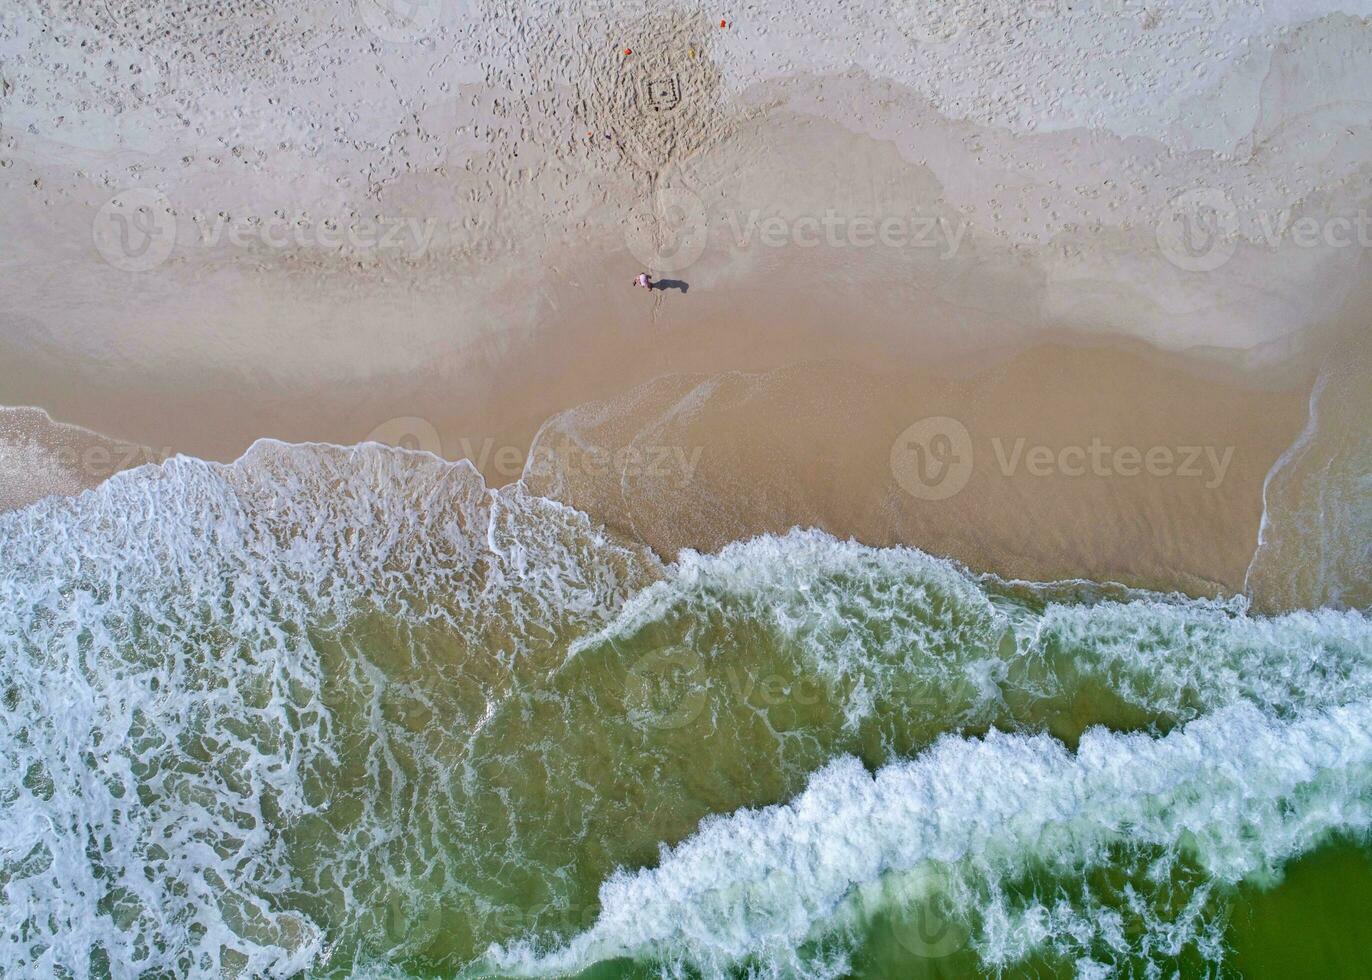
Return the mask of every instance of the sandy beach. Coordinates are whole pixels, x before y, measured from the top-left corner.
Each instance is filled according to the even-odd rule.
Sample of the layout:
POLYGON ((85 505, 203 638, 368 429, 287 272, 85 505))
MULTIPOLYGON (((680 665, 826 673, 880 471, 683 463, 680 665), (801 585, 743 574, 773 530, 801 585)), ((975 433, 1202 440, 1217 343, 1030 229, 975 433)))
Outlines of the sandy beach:
MULTIPOLYGON (((1311 392, 1334 350, 1364 348, 1367 188, 1359 170, 1372 145, 1360 95, 1372 27, 1342 14, 1275 12, 1239 2, 1144 14, 1123 6, 1073 12, 1036 4, 1007 20, 957 5, 730 10, 590 4, 574 12, 463 1, 412 17, 363 1, 274 7, 268 18, 231 5, 192 18, 176 7, 20 4, 4 15, 3 171, 5 303, 0 400, 144 448, 146 460, 178 453, 232 461, 258 438, 350 444, 370 438, 472 459, 495 487, 542 460, 530 482, 671 554, 799 524, 876 544, 911 543, 1008 576, 1096 576, 1207 593, 1242 589, 1263 516, 1263 482, 1306 425, 1311 392), (975 468, 961 493, 934 501, 901 489, 891 452, 895 436, 925 417, 952 417, 975 443, 975 468), (696 461, 670 504, 654 481, 580 463, 559 474, 549 440, 570 436, 597 444, 655 441, 696 461), (1153 465, 1069 473, 1092 441, 1156 452, 1153 465), (1231 457, 1218 480, 1163 456, 1193 446, 1231 457), (1040 476, 1009 460, 1017 439, 1054 455, 1040 476), (1128 78, 1078 51, 1087 42, 1131 58, 1128 78), (1147 54, 1164 49, 1207 57, 1192 71, 1147 54), (628 285, 644 269, 662 282, 649 294, 628 285)), ((4 462, 31 487, 9 504, 87 487, 99 479, 24 457, 12 438, 4 462)))
POLYGON ((1366 978, 1372 932, 1372 332, 1372 2, 1228 0, 753 0, 714 8, 673 0, 6 0, 0 11, 0 660, 0 969, 5 977, 335 980, 504 978, 894 980, 936 976, 1366 978))

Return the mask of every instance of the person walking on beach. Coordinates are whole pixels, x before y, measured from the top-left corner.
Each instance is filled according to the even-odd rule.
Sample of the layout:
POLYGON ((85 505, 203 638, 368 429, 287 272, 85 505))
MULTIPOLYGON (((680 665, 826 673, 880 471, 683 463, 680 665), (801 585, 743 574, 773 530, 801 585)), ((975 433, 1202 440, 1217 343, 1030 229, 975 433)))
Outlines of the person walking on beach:
POLYGON ((653 288, 652 280, 647 272, 643 272, 638 275, 633 282, 634 286, 642 287, 651 291, 653 288))

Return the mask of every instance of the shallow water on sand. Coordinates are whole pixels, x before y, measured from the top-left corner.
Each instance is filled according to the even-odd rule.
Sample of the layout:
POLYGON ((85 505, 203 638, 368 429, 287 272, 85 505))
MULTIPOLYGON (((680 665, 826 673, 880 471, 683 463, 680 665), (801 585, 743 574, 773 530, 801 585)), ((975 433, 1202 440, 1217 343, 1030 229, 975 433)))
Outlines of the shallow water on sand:
POLYGON ((350 450, 262 443, 232 467, 180 458, 118 475, 93 492, 0 516, 0 740, 16 763, 1 775, 0 962, 12 975, 449 976, 465 975, 970 976, 997 969, 1051 976, 1276 970, 1316 962, 1328 976, 1359 970, 1355 896, 1372 890, 1361 846, 1372 823, 1372 624, 1357 610, 1253 616, 1241 600, 1200 600, 1086 582, 1009 583, 906 548, 873 549, 811 531, 763 537, 665 563, 564 506, 514 488, 490 493, 470 466, 372 445, 350 450))

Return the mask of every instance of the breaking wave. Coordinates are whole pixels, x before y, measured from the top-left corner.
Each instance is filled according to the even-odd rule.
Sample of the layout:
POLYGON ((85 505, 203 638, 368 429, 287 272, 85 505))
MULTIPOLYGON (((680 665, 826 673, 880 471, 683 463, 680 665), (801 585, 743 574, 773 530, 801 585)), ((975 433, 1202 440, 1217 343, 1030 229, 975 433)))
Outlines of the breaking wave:
MULTIPOLYGON (((1372 630, 1360 612, 1325 610, 1256 617, 1242 599, 1198 600, 1087 582, 1009 583, 906 548, 877 549, 798 529, 664 562, 567 507, 515 487, 492 492, 470 465, 373 445, 349 448, 261 443, 227 467, 181 457, 117 475, 95 490, 0 516, 0 736, 12 765, 0 772, 0 969, 12 975, 340 976, 563 972, 626 956, 661 972, 814 976, 843 974, 876 930, 931 914, 984 969, 1047 956, 1090 970, 1186 955, 1221 961, 1226 888, 1275 880, 1283 864, 1334 835, 1366 834, 1371 774, 1372 630)), ((927 929, 901 940, 929 952, 927 929)))

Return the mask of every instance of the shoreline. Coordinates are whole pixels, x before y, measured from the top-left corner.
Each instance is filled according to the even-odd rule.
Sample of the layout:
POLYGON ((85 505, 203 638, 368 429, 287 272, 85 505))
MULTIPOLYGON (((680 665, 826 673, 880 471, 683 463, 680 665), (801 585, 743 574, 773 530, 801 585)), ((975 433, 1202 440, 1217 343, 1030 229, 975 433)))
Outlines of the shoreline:
MULTIPOLYGON (((139 444, 226 462, 260 438, 351 444, 371 438, 479 458, 489 483, 510 482, 533 446, 558 459, 555 437, 585 439, 610 455, 647 440, 663 451, 667 473, 548 471, 533 482, 668 555, 799 524, 878 544, 907 543, 1015 577, 1098 576, 1204 592, 1240 590, 1258 542, 1264 483, 1305 426, 1308 392, 1340 343, 1354 346, 1372 300, 1366 247, 1333 234, 1372 205, 1359 162, 1372 154, 1359 65, 1372 63, 1372 22, 1312 9, 1308 23, 1258 10, 1223 11, 1221 22, 1100 20, 1097 10, 1036 10, 1023 37, 981 19, 937 45, 876 2, 847 9, 831 33, 818 12, 718 21, 676 8, 573 18, 557 33, 551 10, 500 10, 397 38, 353 10, 333 20, 304 5, 269 26, 274 56, 263 58, 251 18, 227 12, 203 25, 169 14, 132 26, 94 10, 63 13, 68 42, 85 44, 92 73, 52 58, 47 13, 25 7, 0 29, 11 67, 0 156, 0 264, 14 293, 0 334, 0 404, 42 405, 53 417, 139 444), (977 460, 958 494, 934 501, 911 493, 895 475, 933 460, 892 462, 892 444, 921 419, 948 417, 965 427, 977 460), (1233 459, 1215 487, 1177 473, 1193 445, 1233 459), (1100 474, 1078 473, 1077 456, 1105 445, 1138 449, 1100 474), (1131 88, 1096 51, 1145 53, 1131 88), (671 285, 646 297, 627 283, 644 269, 671 285), (221 37, 221 57, 199 59, 203 29, 221 37), (685 487, 662 481, 693 460, 685 487), (1026 83, 1007 97, 1007 73, 1026 83)), ((84 471, 35 476, 71 490, 100 475, 84 471)), ((1336 592, 1315 584, 1283 602, 1312 603, 1336 592)), ((1317 433, 1314 458, 1349 433, 1317 433)))
POLYGON ((702 7, 673 0, 273 0, 144 4, 11 0, 0 15, 0 598, 5 885, 0 910, 0 972, 203 976, 772 975, 830 977, 1301 974, 1362 978, 1372 940, 1357 898, 1372 900, 1372 12, 1336 1, 854 0, 702 7))
POLYGON ((683 548, 710 553, 735 540, 807 526, 873 546, 909 545, 1003 577, 1037 581, 1083 578, 1195 595, 1240 594, 1255 551, 1269 472, 1305 429, 1309 389, 1304 383, 1271 388, 1234 385, 1178 355, 1130 353, 1107 344, 1087 347, 1047 344, 1028 347, 972 375, 878 371, 848 362, 812 361, 762 370, 660 375, 602 399, 588 399, 547 416, 532 430, 520 418, 524 389, 509 389, 501 404, 509 415, 482 429, 420 414, 395 415, 359 435, 323 431, 286 442, 349 445, 368 440, 427 450, 447 460, 469 459, 492 490, 522 480, 530 492, 556 499, 672 561, 683 548), (952 419, 965 431, 973 462, 952 494, 910 483, 914 448, 897 446, 900 436, 923 419, 952 419))

